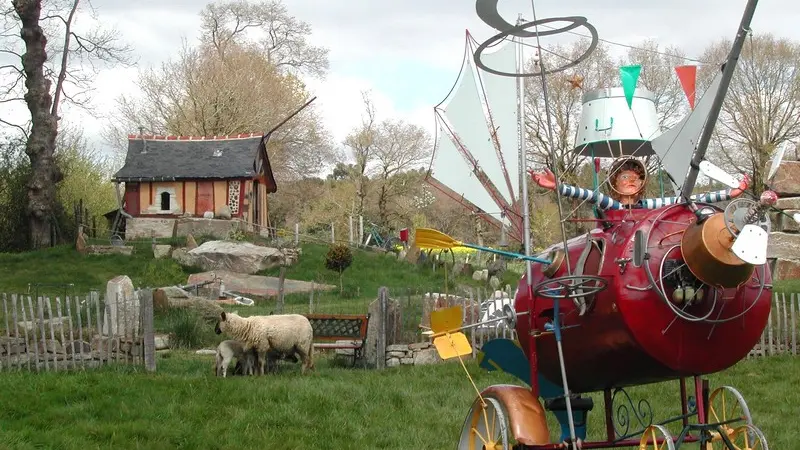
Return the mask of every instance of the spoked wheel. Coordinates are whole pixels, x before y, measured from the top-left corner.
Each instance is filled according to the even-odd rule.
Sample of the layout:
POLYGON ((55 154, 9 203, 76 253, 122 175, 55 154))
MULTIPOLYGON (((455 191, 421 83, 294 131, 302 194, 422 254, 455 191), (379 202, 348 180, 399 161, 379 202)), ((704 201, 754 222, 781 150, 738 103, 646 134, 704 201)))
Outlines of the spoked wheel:
MULTIPOLYGON (((733 445, 729 450, 769 450, 766 438, 760 429, 751 424, 746 424, 735 429, 729 438, 733 445)), ((712 449, 729 449, 723 441, 712 444, 712 449)))
MULTIPOLYGON (((751 426, 753 425, 752 417, 746 402, 740 392, 731 386, 721 386, 713 391, 709 397, 708 420, 710 424, 719 423, 723 433, 724 433, 733 441, 732 435, 743 425, 739 421, 751 426), (731 422, 729 421, 738 419, 738 421, 731 422)), ((712 431, 712 449, 727 449, 726 445, 717 431, 712 431)))
POLYGON ((459 441, 458 450, 511 450, 515 444, 514 439, 511 433, 507 413, 499 400, 485 395, 483 404, 480 399, 477 399, 466 418, 459 441))
POLYGON ((540 283, 533 288, 534 295, 547 298, 558 299, 571 299, 578 310, 580 315, 584 315, 589 308, 587 304, 587 298, 591 300, 593 295, 604 290, 607 286, 608 281, 601 277, 585 275, 569 275, 545 281, 540 283))
POLYGON ((664 427, 660 425, 651 425, 644 431, 640 441, 639 450, 675 450, 675 446, 674 441, 669 431, 664 427))

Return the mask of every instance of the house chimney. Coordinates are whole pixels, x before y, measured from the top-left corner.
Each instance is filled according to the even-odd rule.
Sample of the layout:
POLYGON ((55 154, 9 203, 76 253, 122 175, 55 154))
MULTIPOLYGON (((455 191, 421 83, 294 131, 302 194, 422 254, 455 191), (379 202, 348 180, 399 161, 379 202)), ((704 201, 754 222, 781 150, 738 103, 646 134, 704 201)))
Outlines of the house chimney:
POLYGON ((146 155, 147 151, 147 145, 146 141, 144 137, 144 127, 140 125, 139 130, 139 135, 142 140, 142 144, 143 142, 141 153, 146 155))

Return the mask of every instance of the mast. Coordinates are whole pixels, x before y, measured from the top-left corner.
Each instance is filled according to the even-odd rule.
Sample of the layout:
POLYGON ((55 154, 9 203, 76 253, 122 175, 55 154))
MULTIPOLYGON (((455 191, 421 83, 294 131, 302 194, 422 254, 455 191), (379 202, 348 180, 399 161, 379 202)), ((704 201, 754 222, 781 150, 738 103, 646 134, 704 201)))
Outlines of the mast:
POLYGON ((723 72, 718 90, 715 95, 707 121, 702 133, 695 153, 690 164, 690 169, 681 189, 681 195, 688 203, 699 172, 699 165, 703 160, 722 106, 747 35, 751 31, 750 26, 757 4, 759 0, 748 0, 737 34, 726 62, 723 67, 723 72))

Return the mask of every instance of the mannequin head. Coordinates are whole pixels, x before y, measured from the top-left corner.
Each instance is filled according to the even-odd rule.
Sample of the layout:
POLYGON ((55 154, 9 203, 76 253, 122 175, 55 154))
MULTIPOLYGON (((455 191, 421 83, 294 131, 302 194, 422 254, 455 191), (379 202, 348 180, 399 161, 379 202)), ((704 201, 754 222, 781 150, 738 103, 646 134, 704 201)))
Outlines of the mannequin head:
POLYGON ((616 200, 623 204, 628 205, 634 204, 640 199, 647 181, 647 172, 643 163, 638 160, 631 157, 625 157, 614 162, 609 172, 609 183, 611 187, 611 196, 616 200))

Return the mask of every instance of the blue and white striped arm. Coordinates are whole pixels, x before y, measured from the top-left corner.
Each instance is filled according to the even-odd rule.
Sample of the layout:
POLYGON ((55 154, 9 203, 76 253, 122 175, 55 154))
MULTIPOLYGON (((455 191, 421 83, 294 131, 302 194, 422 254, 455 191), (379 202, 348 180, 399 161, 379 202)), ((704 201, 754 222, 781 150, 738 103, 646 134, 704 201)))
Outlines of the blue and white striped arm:
POLYGON ((623 205, 617 201, 610 197, 592 190, 582 188, 578 188, 567 184, 561 184, 559 187, 559 191, 560 195, 564 196, 588 201, 595 204, 600 208, 605 210, 612 209, 623 209, 623 205))
MULTIPOLYGON (((731 190, 719 190, 721 191, 709 192, 697 195, 693 195, 689 198, 693 201, 705 203, 712 203, 729 200, 732 198, 730 194, 731 190)), ((665 206, 671 205, 679 202, 681 198, 677 196, 675 197, 654 198, 648 199, 643 199, 642 204, 645 209, 656 209, 665 206)))

